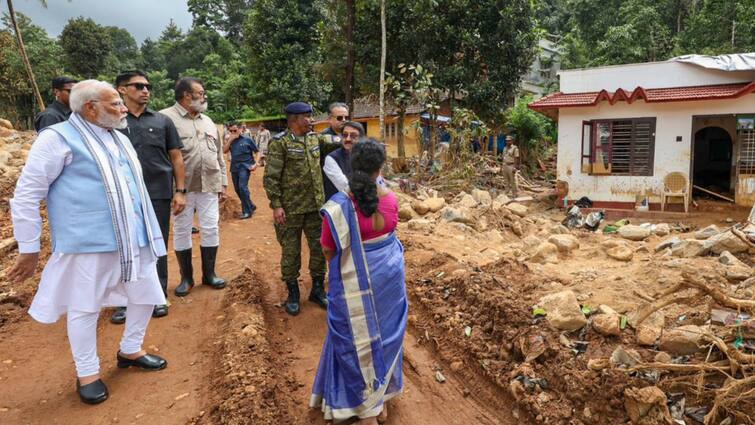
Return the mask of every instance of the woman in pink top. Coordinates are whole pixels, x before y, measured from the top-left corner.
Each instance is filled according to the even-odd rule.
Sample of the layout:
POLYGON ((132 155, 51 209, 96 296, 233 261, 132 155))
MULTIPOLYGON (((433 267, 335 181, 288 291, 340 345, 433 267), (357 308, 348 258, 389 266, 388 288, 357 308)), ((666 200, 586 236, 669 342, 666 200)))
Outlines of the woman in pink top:
POLYGON ((375 424, 387 418, 386 402, 400 393, 403 387, 402 361, 403 357, 403 341, 408 315, 408 305, 405 286, 403 248, 394 231, 398 221, 398 207, 395 195, 375 182, 385 161, 384 146, 370 139, 356 144, 351 151, 352 174, 349 183, 350 194, 339 192, 330 199, 321 210, 324 218, 321 242, 325 256, 329 262, 328 330, 313 388, 310 406, 321 408, 326 420, 340 421, 354 417, 359 417, 359 424, 375 424))

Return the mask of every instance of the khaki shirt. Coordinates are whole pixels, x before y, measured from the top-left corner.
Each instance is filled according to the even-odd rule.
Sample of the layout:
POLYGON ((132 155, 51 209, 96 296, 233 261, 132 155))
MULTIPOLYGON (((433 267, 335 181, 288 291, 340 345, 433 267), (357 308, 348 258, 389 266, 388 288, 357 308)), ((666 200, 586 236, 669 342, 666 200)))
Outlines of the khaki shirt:
POLYGON ((505 164, 512 165, 516 165, 517 161, 520 156, 518 146, 510 144, 505 147, 503 160, 505 164))
POLYGON ((159 111, 172 119, 183 145, 181 150, 185 166, 185 178, 186 189, 191 192, 216 193, 221 192, 223 186, 227 186, 226 166, 222 149, 222 142, 215 124, 208 116, 201 114, 192 119, 188 112, 177 102, 173 106, 159 111))

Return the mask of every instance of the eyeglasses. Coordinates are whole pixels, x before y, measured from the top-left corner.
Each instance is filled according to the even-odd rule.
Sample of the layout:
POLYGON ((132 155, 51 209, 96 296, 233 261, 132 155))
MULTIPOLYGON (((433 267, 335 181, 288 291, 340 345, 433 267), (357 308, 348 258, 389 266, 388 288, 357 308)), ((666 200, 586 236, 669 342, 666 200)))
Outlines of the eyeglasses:
POLYGON ((129 83, 123 85, 127 87, 131 86, 135 87, 138 91, 144 90, 145 88, 149 91, 153 90, 152 89, 152 85, 148 83, 129 83))
POLYGON ((71 91, 71 89, 69 88, 63 88, 59 89, 56 90, 60 91, 64 91, 70 93, 71 91))
POLYGON ((334 118, 338 121, 343 121, 347 120, 348 116, 333 116, 333 118, 334 118))
POLYGON ((200 91, 202 92, 198 92, 196 93, 192 92, 192 95, 196 95, 200 97, 206 97, 206 92, 204 91, 200 91))
POLYGON ((360 138, 360 134, 358 132, 354 133, 349 132, 345 132, 344 131, 343 136, 344 139, 357 140, 360 138))
MULTIPOLYGON (((114 101, 116 102, 111 102, 108 104, 115 108, 118 108, 125 107, 125 105, 123 101, 114 101)), ((93 99, 88 102, 101 102, 101 100, 97 99, 93 99)))

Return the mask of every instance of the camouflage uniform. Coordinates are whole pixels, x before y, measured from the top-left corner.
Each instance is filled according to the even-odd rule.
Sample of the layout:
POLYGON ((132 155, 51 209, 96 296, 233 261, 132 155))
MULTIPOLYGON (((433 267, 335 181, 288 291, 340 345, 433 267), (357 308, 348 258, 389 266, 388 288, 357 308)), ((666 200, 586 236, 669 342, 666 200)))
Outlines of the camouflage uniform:
POLYGON ((294 136, 289 130, 275 136, 269 145, 263 183, 272 208, 284 208, 286 220, 284 225, 275 224, 276 236, 282 248, 281 268, 283 282, 294 282, 299 278, 301 263, 301 233, 305 234, 310 252, 309 269, 313 281, 325 279, 326 265, 319 241, 321 231, 322 219, 318 211, 324 203, 324 196, 320 158, 341 146, 337 137, 310 133, 305 136, 294 136))

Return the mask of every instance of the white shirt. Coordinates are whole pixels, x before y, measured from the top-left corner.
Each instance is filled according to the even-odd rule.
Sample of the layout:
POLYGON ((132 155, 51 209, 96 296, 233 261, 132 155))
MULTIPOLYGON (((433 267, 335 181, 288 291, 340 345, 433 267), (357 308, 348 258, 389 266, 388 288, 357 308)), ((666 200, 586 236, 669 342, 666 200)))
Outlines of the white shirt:
POLYGON ((332 157, 328 156, 324 160, 323 170, 325 174, 339 191, 348 192, 349 190, 349 183, 348 179, 341 169, 337 162, 332 157))

